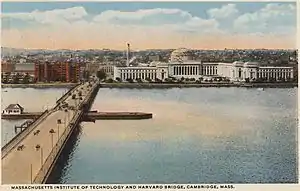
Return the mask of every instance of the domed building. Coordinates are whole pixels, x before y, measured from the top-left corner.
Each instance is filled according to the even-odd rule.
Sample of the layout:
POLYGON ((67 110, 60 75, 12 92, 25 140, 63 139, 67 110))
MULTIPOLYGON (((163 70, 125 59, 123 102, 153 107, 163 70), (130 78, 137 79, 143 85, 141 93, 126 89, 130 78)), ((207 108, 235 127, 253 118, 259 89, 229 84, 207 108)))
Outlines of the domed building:
POLYGON ((269 65, 265 66, 257 62, 251 62, 237 61, 232 63, 214 62, 203 62, 200 60, 196 60, 192 50, 184 48, 180 48, 175 50, 171 53, 169 62, 151 62, 150 64, 144 65, 120 67, 114 67, 114 79, 121 79, 122 81, 135 80, 154 81, 158 79, 163 81, 169 78, 185 79, 189 78, 190 79, 209 78, 222 77, 230 79, 232 81, 249 81, 258 79, 267 81, 272 80, 288 80, 294 77, 294 68, 290 66, 275 66, 269 65))
POLYGON ((192 51, 188 49, 184 48, 180 48, 175 50, 171 53, 170 60, 172 62, 185 61, 194 60, 194 56, 192 51))

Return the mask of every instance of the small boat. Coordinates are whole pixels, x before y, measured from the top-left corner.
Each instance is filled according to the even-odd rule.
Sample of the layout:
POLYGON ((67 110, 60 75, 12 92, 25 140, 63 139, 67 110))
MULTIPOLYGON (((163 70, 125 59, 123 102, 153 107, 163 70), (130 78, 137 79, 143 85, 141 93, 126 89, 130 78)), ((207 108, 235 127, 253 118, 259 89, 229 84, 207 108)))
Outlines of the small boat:
POLYGON ((258 88, 258 90, 263 91, 264 91, 264 88, 258 88))
POLYGON ((8 92, 6 89, 4 92, 8 92))

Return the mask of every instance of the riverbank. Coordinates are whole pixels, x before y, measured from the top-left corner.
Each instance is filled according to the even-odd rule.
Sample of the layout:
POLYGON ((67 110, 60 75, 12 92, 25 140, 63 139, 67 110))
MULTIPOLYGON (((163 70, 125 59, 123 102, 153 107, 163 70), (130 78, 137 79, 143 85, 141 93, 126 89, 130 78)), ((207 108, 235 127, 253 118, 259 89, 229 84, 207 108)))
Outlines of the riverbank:
MULTIPOLYGON (((291 88, 298 87, 298 83, 248 83, 246 84, 230 83, 186 83, 182 84, 152 83, 101 83, 101 87, 104 88, 150 88, 148 89, 157 88, 193 88, 198 87, 196 88, 204 87, 208 88, 209 87, 236 87, 257 88, 291 88)), ((36 84, 1 84, 1 88, 69 88, 73 87, 78 84, 74 83, 38 83, 36 84)))
POLYGON ((101 88, 151 88, 193 88, 198 87, 196 88, 205 87, 207 88, 212 87, 236 87, 257 88, 291 88, 298 87, 298 83, 250 83, 246 84, 228 83, 206 83, 194 84, 190 83, 182 84, 176 84, 156 83, 101 83, 101 88))
POLYGON ((78 84, 74 83, 37 83, 35 84, 1 84, 1 88, 70 88, 78 84))

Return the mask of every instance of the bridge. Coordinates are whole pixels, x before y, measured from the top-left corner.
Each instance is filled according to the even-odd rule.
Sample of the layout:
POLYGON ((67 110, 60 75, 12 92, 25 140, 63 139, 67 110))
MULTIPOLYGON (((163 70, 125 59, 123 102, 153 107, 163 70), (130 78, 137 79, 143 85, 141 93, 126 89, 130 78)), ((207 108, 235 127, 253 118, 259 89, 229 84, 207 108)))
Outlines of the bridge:
POLYGON ((92 104, 99 89, 99 82, 95 79, 94 81, 86 82, 73 87, 57 101, 54 107, 45 111, 24 130, 16 136, 2 148, 2 184, 41 184, 45 183, 66 143, 74 130, 80 122, 83 115, 90 110, 92 104))

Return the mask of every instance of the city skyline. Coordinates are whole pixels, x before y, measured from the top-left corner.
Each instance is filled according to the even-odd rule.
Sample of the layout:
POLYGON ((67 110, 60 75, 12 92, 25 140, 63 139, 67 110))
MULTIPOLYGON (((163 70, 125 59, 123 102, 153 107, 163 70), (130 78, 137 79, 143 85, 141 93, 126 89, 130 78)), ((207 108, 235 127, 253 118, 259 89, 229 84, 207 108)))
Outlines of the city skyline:
POLYGON ((82 2, 70 3, 56 2, 22 3, 3 2, 2 7, 2 46, 15 48, 38 49, 100 49, 105 48, 117 50, 124 50, 127 42, 131 43, 134 50, 153 49, 164 49, 184 47, 195 49, 259 49, 263 48, 270 49, 296 49, 296 4, 291 2, 285 3, 261 2, 244 3, 240 2, 224 2, 220 3, 214 2, 169 2, 165 3, 161 2, 142 3, 134 2, 127 3, 113 2, 109 3, 103 2, 82 2))

